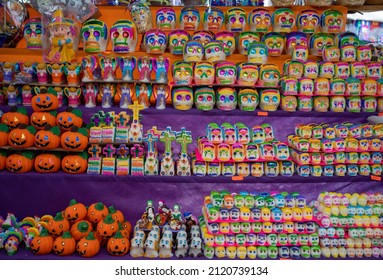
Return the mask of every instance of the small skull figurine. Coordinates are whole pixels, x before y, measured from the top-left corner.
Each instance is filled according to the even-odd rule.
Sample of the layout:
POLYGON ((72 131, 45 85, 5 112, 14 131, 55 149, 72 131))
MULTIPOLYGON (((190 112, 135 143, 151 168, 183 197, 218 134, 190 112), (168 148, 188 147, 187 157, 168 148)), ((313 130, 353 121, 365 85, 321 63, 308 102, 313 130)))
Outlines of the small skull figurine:
POLYGON ((187 62, 198 62, 202 60, 204 56, 204 48, 202 44, 197 41, 189 41, 184 45, 183 50, 183 60, 187 62))
POLYGON ((223 31, 216 33, 215 38, 217 41, 221 41, 223 43, 224 49, 226 56, 232 55, 234 52, 236 48, 236 41, 233 33, 229 31, 223 31))
POLYGON ((216 83, 218 84, 233 85, 235 82, 237 74, 236 67, 234 63, 232 62, 220 62, 216 64, 216 83))
POLYGON ((217 90, 216 97, 216 105, 219 110, 228 111, 235 110, 235 109, 237 105, 237 94, 234 88, 228 87, 222 87, 217 90))
POLYGON ((198 88, 195 92, 194 98, 195 106, 198 110, 208 111, 213 109, 215 104, 215 92, 213 88, 209 87, 201 87, 203 88, 198 88))
POLYGON ((258 79, 258 69, 256 65, 251 63, 242 63, 237 66, 237 77, 238 75, 237 82, 238 84, 244 86, 254 86, 256 83, 258 79))
POLYGON ((158 29, 151 29, 146 32, 144 38, 143 43, 144 41, 144 47, 147 53, 156 54, 161 54, 165 52, 167 45, 167 38, 166 33, 158 29))
POLYGON ((158 28, 165 31, 174 30, 176 27, 176 14, 174 10, 174 9, 165 7, 167 8, 162 8, 156 11, 156 22, 157 28, 158 28))
POLYGON ((343 15, 340 11, 336 10, 331 10, 331 9, 323 12, 321 16, 321 28, 322 32, 329 33, 340 33, 342 30, 344 26, 344 22, 343 15))
POLYGON ((322 55, 322 50, 324 46, 329 45, 334 45, 334 39, 332 35, 323 33, 315 33, 310 37, 309 42, 309 47, 310 53, 311 55, 320 56, 322 55))
POLYGON ((132 21, 126 20, 117 20, 112 26, 110 30, 110 38, 112 42, 112 50, 116 53, 124 53, 135 52, 136 47, 138 39, 138 35, 136 26, 132 21))
POLYGON ((263 41, 266 45, 268 49, 268 54, 271 56, 280 56, 284 50, 285 40, 284 36, 280 33, 275 32, 271 32, 266 34, 262 37, 262 43, 263 41))
POLYGON ((247 55, 249 46, 254 43, 259 42, 260 42, 260 38, 258 34, 254 32, 242 32, 238 37, 238 49, 240 54, 242 54, 247 55))
POLYGON ((185 44, 189 41, 189 34, 187 31, 178 29, 170 32, 169 31, 168 40, 170 54, 171 53, 175 55, 182 55, 183 53, 183 48, 185 44))
POLYGON ((293 11, 291 9, 287 8, 280 8, 276 10, 275 11, 272 16, 273 30, 275 32, 291 32, 292 28, 295 24, 295 15, 293 11))
POLYGON ((241 8, 234 7, 236 8, 231 8, 227 10, 226 17, 226 29, 233 32, 242 32, 245 30, 246 24, 246 15, 245 11, 241 8))
POLYGON ((251 89, 247 88, 249 89, 241 89, 238 94, 238 104, 240 109, 244 111, 254 111, 258 105, 259 99, 258 93, 255 89, 251 89))
POLYGON ((194 82, 195 84, 204 85, 210 85, 214 83, 215 75, 215 68, 213 64, 209 62, 197 62, 194 67, 194 82))
POLYGON ((211 31, 201 30, 199 31, 195 31, 193 35, 192 36, 191 40, 200 42, 204 47, 207 43, 208 43, 214 40, 214 33, 211 31))
POLYGON ((173 105, 175 109, 180 110, 189 110, 192 108, 193 104, 193 91, 191 88, 187 87, 176 87, 172 89, 172 95, 173 105))
POLYGON ((279 82, 280 76, 279 68, 276 65, 272 64, 265 64, 260 66, 259 71, 259 77, 258 84, 261 86, 265 86, 274 87, 278 86, 279 82))
POLYGON ((91 19, 86 21, 83 25, 81 29, 81 36, 85 52, 91 53, 95 53, 104 52, 106 49, 108 41, 108 32, 107 25, 103 21, 95 19, 91 19))
POLYGON ((270 26, 271 26, 271 17, 270 12, 266 9, 261 8, 257 8, 253 10, 249 14, 248 18, 248 22, 250 26, 250 30, 254 32, 266 32, 268 31, 270 26))
POLYGON ((320 24, 320 18, 318 12, 314 10, 302 10, 298 16, 297 17, 297 23, 298 31, 306 33, 315 33, 317 30, 320 24))
POLYGON ((180 18, 180 28, 186 30, 198 30, 198 29, 200 22, 200 17, 199 10, 193 7, 185 7, 181 9, 180 18))
POLYGON ((255 43, 251 44, 248 48, 248 62, 253 63, 257 65, 259 65, 267 63, 268 59, 268 49, 265 43, 261 42, 257 43, 255 43))
POLYGON ((286 35, 286 54, 291 55, 292 55, 294 47, 298 46, 302 46, 307 47, 308 45, 308 41, 307 36, 305 33, 301 32, 290 32, 290 33, 286 35))
POLYGON ((214 63, 227 60, 226 59, 226 54, 225 54, 223 45, 221 41, 211 41, 205 45, 205 56, 207 61, 210 62, 214 63))
POLYGON ((204 12, 202 21, 204 30, 216 31, 220 31, 224 22, 225 18, 223 11, 221 9, 214 7, 208 7, 204 12))
POLYGON ((269 89, 261 91, 260 98, 260 108, 265 111, 275 111, 277 110, 280 103, 280 94, 278 90, 274 89, 269 89))
POLYGON ((178 85, 187 85, 191 83, 193 78, 193 68, 191 63, 183 61, 176 61, 173 65, 173 79, 175 84, 178 85))
POLYGON ((25 24, 23 34, 25 41, 26 39, 27 47, 28 49, 37 50, 41 50, 42 46, 41 35, 42 37, 42 27, 41 18, 33 18, 28 20, 25 24))

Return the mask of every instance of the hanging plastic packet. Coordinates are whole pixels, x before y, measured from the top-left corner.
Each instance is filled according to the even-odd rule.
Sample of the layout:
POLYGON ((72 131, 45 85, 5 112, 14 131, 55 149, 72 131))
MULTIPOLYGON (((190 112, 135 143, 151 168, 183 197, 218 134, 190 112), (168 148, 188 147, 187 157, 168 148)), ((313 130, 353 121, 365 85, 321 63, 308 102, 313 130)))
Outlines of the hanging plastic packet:
POLYGON ((142 34, 149 30, 153 28, 153 24, 151 10, 147 3, 145 2, 137 1, 139 2, 134 2, 128 6, 128 8, 131 14, 133 21, 137 27, 137 29, 138 33, 142 34))

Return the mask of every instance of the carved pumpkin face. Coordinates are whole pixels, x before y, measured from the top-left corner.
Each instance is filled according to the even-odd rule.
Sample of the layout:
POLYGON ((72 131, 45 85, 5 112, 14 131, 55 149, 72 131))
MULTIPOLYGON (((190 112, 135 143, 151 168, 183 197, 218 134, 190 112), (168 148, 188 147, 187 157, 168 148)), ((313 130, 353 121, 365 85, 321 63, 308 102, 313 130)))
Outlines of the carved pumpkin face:
POLYGON ((108 206, 108 211, 110 215, 111 215, 113 219, 119 223, 123 223, 125 219, 124 220, 124 216, 123 213, 119 210, 117 208, 116 210, 114 206, 110 206, 109 208, 108 206))
POLYGON ((45 112, 33 112, 30 118, 31 122, 31 125, 35 127, 37 130, 41 130, 45 128, 46 125, 55 126, 56 120, 57 111, 51 111, 47 112, 43 111, 45 112))
POLYGON ((30 246, 32 252, 37 255, 43 255, 48 254, 52 251, 53 247, 53 237, 49 235, 48 231, 46 229, 42 229, 41 233, 32 240, 30 246))
POLYGON ((54 149, 60 147, 60 130, 58 126, 52 127, 51 128, 48 124, 44 130, 41 130, 36 133, 35 138, 35 146, 38 148, 43 150, 48 149, 54 149))
POLYGON ((45 154, 41 154, 37 156, 36 156, 35 160, 34 165, 35 170, 40 173, 51 173, 56 172, 60 169, 61 165, 61 161, 60 154, 58 153, 47 153, 45 154))
POLYGON ((70 174, 77 174, 84 173, 87 169, 87 153, 85 152, 79 153, 81 154, 68 155, 63 158, 61 164, 63 171, 70 174))
POLYGON ((47 111, 56 110, 58 107, 58 99, 56 95, 49 93, 43 93, 41 94, 35 95, 32 99, 32 109, 35 111, 47 111))
POLYGON ((4 146, 8 144, 8 135, 9 129, 7 125, 3 124, 0 123, 0 147, 4 146))
POLYGON ((20 154, 13 154, 8 157, 6 161, 6 166, 8 171, 16 173, 23 173, 31 171, 33 167, 34 159, 34 154, 31 152, 24 152, 20 154))
POLYGON ((47 224, 47 229, 52 236, 59 236, 63 234, 65 230, 66 231, 69 231, 70 227, 69 221, 65 218, 61 212, 60 212, 56 214, 56 215, 53 219, 49 220, 47 224))
POLYGON ((63 233, 63 235, 56 238, 53 244, 53 250, 56 255, 61 256, 66 256, 70 255, 74 253, 76 249, 76 240, 71 236, 70 232, 67 231, 63 233))
POLYGON ((118 225, 117 221, 114 220, 110 214, 108 214, 105 218, 97 224, 97 231, 98 235, 104 239, 107 239, 112 237, 118 230, 118 225))
POLYGON ((11 129, 17 128, 21 124, 29 125, 29 118, 27 114, 27 111, 25 107, 11 107, 10 111, 6 113, 5 112, 1 118, 1 122, 6 125, 11 129))
POLYGON ((83 123, 82 116, 82 111, 78 109, 73 109, 72 107, 68 107, 65 112, 62 112, 58 114, 56 119, 56 123, 60 128, 60 129, 64 131, 68 131, 74 126, 81 127, 83 123))
POLYGON ((31 126, 27 126, 23 124, 17 128, 11 131, 8 136, 8 141, 9 145, 15 148, 25 148, 32 147, 34 143, 34 139, 36 131, 37 130, 33 127, 31 126))
POLYGON ((87 210, 84 204, 80 203, 79 203, 74 199, 73 198, 70 202, 69 206, 64 210, 64 216, 71 222, 76 222, 82 220, 86 217, 87 213, 87 210))
POLYGON ((130 244, 129 239, 125 237, 119 232, 117 232, 113 237, 108 240, 107 245, 107 249, 108 253, 114 256, 122 256, 127 254, 129 250, 130 246, 130 244))
POLYGON ((103 220, 108 214, 108 209, 102 202, 98 202, 90 205, 88 209, 87 216, 88 220, 93 223, 97 223, 103 220))
POLYGON ((89 221, 81 220, 76 222, 71 226, 70 232, 73 237, 76 241, 78 241, 82 238, 88 236, 89 233, 93 230, 93 226, 92 225, 89 221))
POLYGON ((77 244, 76 249, 80 256, 85 257, 92 257, 96 255, 97 255, 100 250, 100 244, 98 240, 95 237, 93 232, 90 232, 87 237, 82 238, 77 244))
POLYGON ((78 151, 85 150, 88 144, 88 133, 86 129, 82 128, 72 127, 71 131, 68 131, 62 134, 61 141, 61 145, 65 150, 72 151, 78 151))

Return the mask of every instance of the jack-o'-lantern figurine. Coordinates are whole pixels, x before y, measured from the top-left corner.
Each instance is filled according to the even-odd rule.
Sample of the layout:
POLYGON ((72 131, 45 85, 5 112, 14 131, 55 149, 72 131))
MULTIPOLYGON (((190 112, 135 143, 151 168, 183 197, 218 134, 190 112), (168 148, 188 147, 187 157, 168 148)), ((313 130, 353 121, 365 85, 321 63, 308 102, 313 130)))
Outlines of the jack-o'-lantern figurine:
POLYGON ((200 22, 200 17, 199 10, 194 7, 183 7, 181 11, 179 20, 180 22, 180 28, 189 31, 198 30, 198 29, 200 22))
POLYGON ((206 43, 205 48, 205 55, 207 62, 211 62, 214 63, 227 60, 226 59, 226 55, 224 51, 223 44, 219 41, 212 41, 208 43, 206 43))
POLYGON ((310 53, 311 55, 320 56, 322 55, 322 50, 324 46, 329 45, 334 45, 334 39, 332 35, 323 33, 315 33, 310 37, 309 42, 309 47, 310 53))
POLYGON ((318 12, 314 10, 303 10, 298 14, 297 19, 297 23, 298 31, 306 33, 315 33, 317 30, 320 24, 320 18, 318 12))
POLYGON ((0 150, 0 170, 4 170, 6 167, 7 151, 3 150, 0 150))
POLYGON ((336 35, 335 40, 335 45, 338 46, 339 50, 342 46, 348 45, 352 45, 356 47, 360 46, 360 41, 358 36, 352 32, 350 32, 346 31, 348 32, 343 32, 336 35))
POLYGON ((342 12, 341 12, 337 10, 331 10, 331 9, 323 12, 321 16, 321 28, 322 32, 329 33, 340 33, 344 27, 344 21, 342 12))
POLYGON ((307 36, 305 33, 301 32, 291 32, 287 34, 286 35, 286 54, 291 55, 295 46, 303 46, 308 47, 308 41, 307 36))
POLYGON ((295 15, 293 11, 291 9, 287 8, 280 8, 276 10, 275 10, 272 16, 272 20, 273 30, 275 32, 282 32, 287 33, 292 31, 292 28, 295 24, 295 15))
POLYGON ((200 30, 194 32, 191 38, 191 40, 200 42, 204 47, 207 43, 208 43, 214 40, 214 33, 211 31, 204 30, 200 30))
POLYGON ((241 8, 234 7, 236 8, 231 8, 227 10, 226 15, 226 29, 233 32, 242 32, 245 30, 246 24, 246 15, 245 11, 241 8))
POLYGON ((216 7, 210 7, 205 9, 202 20, 203 28, 205 30, 216 31, 220 31, 225 20, 225 18, 224 14, 222 10, 216 7))
POLYGON ((174 30, 176 27, 176 15, 175 10, 171 8, 166 7, 164 8, 158 9, 156 13, 156 22, 157 28, 158 28, 165 31, 174 30))
POLYGON ((23 32, 24 39, 26 40, 27 48, 27 49, 36 50, 41 50, 42 48, 42 39, 41 41, 42 33, 42 27, 41 18, 33 18, 26 21, 23 32))
POLYGON ((183 47, 189 40, 189 34, 187 31, 178 29, 170 32, 169 33, 168 38, 169 52, 175 55, 182 55, 183 53, 183 47))
POLYGON ((110 39, 112 43, 112 48, 113 52, 118 53, 126 53, 135 52, 136 47, 138 39, 138 35, 136 25, 132 21, 126 20, 119 20, 114 23, 110 29, 110 39))
POLYGON ((222 42, 226 56, 232 55, 234 52, 236 48, 236 41, 234 35, 234 33, 229 31, 222 31, 215 34, 215 40, 220 41, 222 42))
POLYGON ((173 80, 176 85, 187 85, 191 84, 193 77, 193 71, 192 64, 188 62, 182 61, 175 61, 173 65, 173 80))
POLYGON ((266 34, 262 37, 262 42, 264 42, 268 49, 268 55, 271 56, 280 56, 282 53, 284 49, 285 45, 285 40, 284 36, 280 33, 275 32, 271 32, 266 34))
POLYGON ((216 105, 219 110, 227 111, 231 111, 236 109, 237 103, 237 93, 234 88, 228 87, 222 87, 217 90, 216 95, 216 105))
POLYGON ((153 29, 146 31, 143 41, 143 45, 147 53, 156 54, 161 54, 165 52, 167 45, 167 37, 165 33, 159 29, 153 29))
POLYGON ((88 131, 84 128, 79 128, 74 126, 70 131, 67 131, 62 134, 61 139, 61 144, 62 148, 68 151, 81 151, 85 149, 87 147, 88 143, 88 131))
POLYGON ((108 43, 108 32, 107 25, 103 21, 96 19, 88 19, 83 25, 81 29, 81 38, 83 43, 84 51, 90 53, 97 53, 105 51, 108 43))
POLYGON ((237 83, 238 85, 247 86, 254 86, 256 83, 258 79, 258 69, 256 65, 251 63, 242 63, 237 66, 237 83))
POLYGON ((250 26, 250 31, 257 32, 268 32, 269 29, 271 25, 271 15, 269 11, 269 10, 261 8, 257 8, 252 10, 249 14, 248 19, 248 23, 250 26))
POLYGON ((51 91, 48 92, 45 88, 42 88, 32 99, 32 109, 35 111, 47 111, 56 110, 58 107, 58 99, 56 93, 57 92, 51 91))
POLYGON ((66 173, 71 174, 78 174, 83 173, 87 170, 88 164, 88 154, 85 150, 84 152, 71 154, 66 155, 62 160, 61 163, 62 170, 66 173))
POLYGON ((220 62, 216 64, 216 82, 217 84, 226 85, 233 85, 235 82, 237 74, 237 70, 235 64, 232 62, 220 62))
POLYGON ((280 73, 279 69, 276 65, 272 64, 265 64, 260 66, 259 70, 259 74, 258 85, 263 86, 274 87, 278 86, 280 77, 280 73))
POLYGON ((189 87, 174 87, 172 90, 172 95, 173 107, 178 110, 189 110, 192 108, 193 104, 193 90, 189 87))
POLYGON ((62 131, 69 131, 73 126, 82 127, 83 122, 82 117, 82 112, 80 109, 69 107, 67 107, 65 111, 58 114, 56 119, 56 123, 62 131))
POLYGON ((32 126, 27 126, 24 124, 20 124, 18 127, 9 132, 8 137, 8 144, 14 148, 20 149, 22 148, 26 148, 33 147, 35 134, 36 134, 36 129, 32 126))
POLYGON ((251 32, 243 32, 239 34, 238 38, 238 42, 237 44, 239 53, 242 54, 247 55, 249 46, 254 43, 259 42, 260 42, 260 37, 257 33, 253 32, 249 31, 251 32))
POLYGON ((129 238, 123 236, 121 232, 119 230, 115 235, 108 240, 107 245, 107 252, 113 256, 123 256, 127 254, 129 252, 130 244, 129 238))
POLYGON ((54 239, 53 238, 49 233, 47 229, 43 228, 38 236, 37 236, 33 239, 32 240, 30 246, 32 252, 37 255, 44 255, 48 254, 52 251, 53 247, 53 243, 54 239))
POLYGON ((241 89, 238 93, 238 106, 241 110, 246 111, 256 111, 254 110, 258 107, 259 99, 258 92, 254 89, 246 88, 248 89, 241 89))
POLYGON ((0 123, 0 147, 2 147, 8 144, 8 135, 9 129, 7 125, 3 124, 0 123))
POLYGON ((50 127, 52 126, 48 125, 43 129, 45 130, 39 130, 35 135, 35 146, 40 149, 42 150, 53 149, 60 147, 60 134, 61 134, 60 130, 58 126, 50 127))
POLYGON ((195 64, 194 69, 194 83, 200 85, 210 85, 214 83, 215 75, 215 68, 213 64, 209 62, 199 62, 195 64))
POLYGON ((200 42, 196 41, 187 41, 183 48, 183 60, 187 62, 198 62, 202 60, 204 56, 204 47, 200 42))
POLYGON ((29 119, 26 108, 27 107, 21 106, 18 107, 15 106, 11 107, 9 112, 5 113, 1 116, 1 122, 9 127, 9 129, 14 129, 18 127, 22 124, 28 125, 29 123, 29 119))
POLYGON ((275 111, 277 110, 280 103, 280 94, 278 90, 274 89, 265 89, 267 90, 262 90, 260 94, 260 101, 259 106, 260 104, 260 109, 266 111, 275 111))
POLYGON ((200 110, 207 111, 211 110, 214 108, 215 102, 215 92, 213 88, 209 87, 202 87, 195 90, 194 97, 195 107, 200 110))
POLYGON ((31 171, 33 169, 35 154, 31 151, 24 151, 20 153, 15 153, 7 157, 6 162, 6 166, 7 170, 13 173, 23 173, 31 171))
POLYGON ((61 167, 61 154, 58 152, 52 152, 50 153, 44 153, 37 156, 36 156, 34 164, 34 168, 37 172, 42 173, 53 173, 59 171, 61 167))
POLYGON ((69 221, 63 216, 62 212, 58 212, 55 216, 55 217, 49 220, 46 227, 49 232, 52 236, 56 238, 61 235, 62 235, 64 231, 69 231, 70 227, 69 221))
POLYGON ((253 63, 257 65, 259 65, 267 63, 268 59, 268 49, 265 43, 261 42, 257 43, 254 43, 249 46, 248 49, 247 58, 248 56, 248 62, 253 63))

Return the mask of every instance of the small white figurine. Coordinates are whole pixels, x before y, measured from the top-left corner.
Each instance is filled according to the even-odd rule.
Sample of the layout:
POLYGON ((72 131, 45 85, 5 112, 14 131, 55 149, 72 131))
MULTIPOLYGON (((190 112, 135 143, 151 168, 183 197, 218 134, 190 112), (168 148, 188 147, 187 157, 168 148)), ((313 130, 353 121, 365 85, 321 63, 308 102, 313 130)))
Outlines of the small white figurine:
POLYGON ((200 237, 193 237, 190 243, 189 256, 194 257, 201 257, 202 255, 202 241, 200 237))
POLYGON ((157 258, 158 256, 158 241, 153 237, 155 236, 148 236, 145 242, 145 252, 144 256, 148 258, 157 258))

